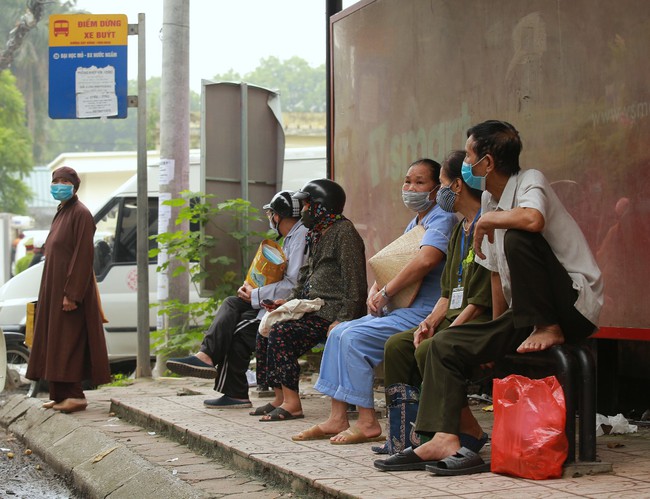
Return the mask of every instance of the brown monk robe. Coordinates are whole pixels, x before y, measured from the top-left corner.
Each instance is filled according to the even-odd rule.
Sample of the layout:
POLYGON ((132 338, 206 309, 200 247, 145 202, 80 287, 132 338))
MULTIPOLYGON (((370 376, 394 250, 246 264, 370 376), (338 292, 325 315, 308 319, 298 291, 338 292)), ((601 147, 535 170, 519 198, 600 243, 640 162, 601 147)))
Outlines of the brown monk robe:
POLYGON ((91 213, 75 196, 79 185, 79 179, 74 169, 62 166, 53 173, 53 185, 63 178, 74 185, 74 195, 59 205, 45 245, 45 261, 36 313, 34 339, 26 376, 33 380, 44 379, 49 381, 51 402, 43 404, 66 413, 85 409, 87 404, 81 386, 81 380, 90 380, 96 385, 110 382, 110 372, 98 297, 93 270, 93 240, 95 225, 91 213), (64 297, 72 305, 67 305, 68 311, 64 310, 64 297))

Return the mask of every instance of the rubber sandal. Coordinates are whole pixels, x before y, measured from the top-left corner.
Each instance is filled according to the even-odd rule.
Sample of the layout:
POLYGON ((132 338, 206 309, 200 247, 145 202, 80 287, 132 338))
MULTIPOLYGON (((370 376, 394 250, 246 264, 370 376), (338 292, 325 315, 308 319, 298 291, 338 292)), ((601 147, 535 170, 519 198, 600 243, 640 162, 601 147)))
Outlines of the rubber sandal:
MULTIPOLYGON (((484 432, 480 439, 478 439, 468 434, 460 433, 459 436, 461 447, 466 447, 471 450, 475 452, 479 452, 483 448, 487 442, 489 438, 488 434, 484 432)), ((389 454, 388 445, 388 440, 381 446, 372 446, 371 451, 376 454, 383 455, 389 454)))
POLYGON ((436 465, 430 465, 426 466, 425 470, 437 475, 450 476, 456 476, 487 472, 490 472, 490 463, 485 461, 476 453, 464 447, 457 451, 457 453, 444 459, 439 461, 436 465))
POLYGON ((414 451, 413 447, 409 447, 386 459, 374 461, 374 466, 381 471, 423 471, 428 466, 434 466, 438 464, 438 461, 426 461, 420 458, 414 451))
POLYGON ((293 415, 288 411, 280 407, 278 407, 265 415, 266 419, 262 418, 258 421, 265 422, 274 422, 285 421, 304 418, 304 414, 293 415))
POLYGON ((195 356, 194 355, 182 358, 175 358, 169 359, 166 363, 166 367, 171 371, 182 376, 196 377, 206 379, 216 379, 217 375, 217 371, 215 367, 202 361, 195 356))
POLYGON ((345 440, 341 441, 329 441, 333 445, 344 445, 364 443, 371 442, 377 442, 384 441, 386 437, 382 435, 377 436, 373 437, 367 437, 359 428, 355 426, 341 432, 336 435, 340 435, 345 436, 345 440))
POLYGON ((266 405, 255 408, 254 410, 249 412, 249 415, 254 416, 260 416, 265 415, 271 412, 276 409, 276 406, 274 406, 270 403, 267 403, 266 405))
POLYGON ((336 433, 327 433, 322 430, 319 425, 315 425, 310 428, 301 432, 297 435, 292 436, 291 439, 294 441, 303 441, 324 440, 336 435, 336 433))

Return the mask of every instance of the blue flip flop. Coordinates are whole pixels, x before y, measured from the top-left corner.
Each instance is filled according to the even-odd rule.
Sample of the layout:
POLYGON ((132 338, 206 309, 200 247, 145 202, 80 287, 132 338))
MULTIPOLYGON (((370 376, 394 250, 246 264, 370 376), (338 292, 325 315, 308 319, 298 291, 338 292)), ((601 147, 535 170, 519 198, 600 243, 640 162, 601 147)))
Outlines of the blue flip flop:
POLYGON ((385 441, 383 445, 379 446, 371 446, 371 451, 376 454, 384 455, 388 455, 389 454, 388 445, 388 441, 385 441))
POLYGON ((490 472, 490 462, 486 462, 475 452, 465 447, 463 447, 455 454, 439 461, 434 465, 427 465, 425 470, 436 475, 449 476, 456 476, 487 472, 490 472))

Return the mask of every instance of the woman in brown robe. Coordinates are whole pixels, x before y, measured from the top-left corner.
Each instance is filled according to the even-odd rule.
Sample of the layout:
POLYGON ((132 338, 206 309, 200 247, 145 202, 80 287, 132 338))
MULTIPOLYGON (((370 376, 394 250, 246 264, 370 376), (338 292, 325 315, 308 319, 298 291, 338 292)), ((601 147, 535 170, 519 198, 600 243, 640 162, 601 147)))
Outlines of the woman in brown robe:
POLYGON ((91 213, 78 199, 76 193, 81 182, 75 170, 65 166, 53 171, 51 189, 53 197, 61 202, 57 209, 45 246, 45 260, 36 313, 34 339, 26 376, 31 380, 46 379, 49 383, 50 402, 44 403, 43 407, 68 412, 84 410, 87 404, 81 385, 82 380, 91 380, 94 385, 104 384, 111 380, 99 301, 93 270, 93 238, 96 227, 91 213))

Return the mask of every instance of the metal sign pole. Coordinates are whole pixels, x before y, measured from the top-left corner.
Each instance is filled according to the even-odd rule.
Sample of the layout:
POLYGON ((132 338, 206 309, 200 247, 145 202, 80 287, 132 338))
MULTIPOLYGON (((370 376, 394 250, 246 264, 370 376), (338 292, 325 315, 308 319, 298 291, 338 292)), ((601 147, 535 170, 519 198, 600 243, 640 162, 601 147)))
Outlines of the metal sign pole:
POLYGON ((146 61, 145 13, 138 13, 138 25, 129 25, 129 34, 138 34, 138 97, 129 97, 129 104, 133 103, 138 108, 137 121, 137 207, 137 312, 137 356, 136 377, 151 377, 150 350, 149 293, 149 259, 148 255, 149 245, 149 218, 146 129, 146 61))

